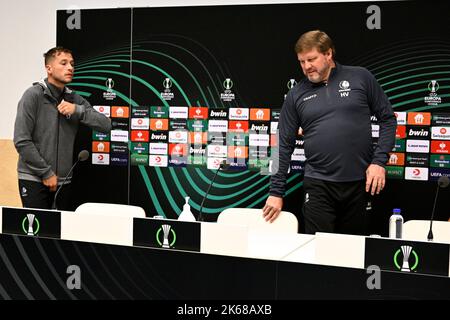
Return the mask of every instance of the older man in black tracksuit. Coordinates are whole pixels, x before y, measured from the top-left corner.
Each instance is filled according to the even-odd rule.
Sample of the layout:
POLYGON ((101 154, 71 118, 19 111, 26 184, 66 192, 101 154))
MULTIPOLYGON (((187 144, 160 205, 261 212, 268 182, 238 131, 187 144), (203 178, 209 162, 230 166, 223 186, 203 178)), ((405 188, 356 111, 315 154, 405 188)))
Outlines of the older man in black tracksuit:
POLYGON ((360 67, 343 66, 334 61, 334 48, 331 40, 323 31, 310 31, 301 36, 296 45, 297 55, 306 78, 289 91, 281 112, 279 122, 280 149, 279 169, 271 178, 270 195, 262 211, 268 221, 275 220, 282 208, 287 174, 291 155, 294 149, 296 136, 300 126, 303 130, 306 161, 304 183, 305 199, 303 209, 306 233, 325 232, 334 232, 354 234, 366 234, 365 210, 367 203, 367 193, 378 194, 385 186, 385 171, 384 166, 393 147, 395 139, 396 120, 389 100, 372 74, 364 68, 360 67), (378 142, 374 149, 372 142, 370 118, 372 114, 377 117, 380 127, 380 134, 378 142))

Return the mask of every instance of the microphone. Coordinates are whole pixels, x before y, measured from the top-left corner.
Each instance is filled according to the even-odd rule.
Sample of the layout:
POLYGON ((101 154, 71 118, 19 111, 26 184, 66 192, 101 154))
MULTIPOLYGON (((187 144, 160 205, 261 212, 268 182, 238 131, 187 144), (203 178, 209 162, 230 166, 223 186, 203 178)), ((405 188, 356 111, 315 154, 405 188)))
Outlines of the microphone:
POLYGON ((429 232, 427 237, 428 241, 433 241, 433 237, 432 226, 434 218, 435 209, 437 201, 439 190, 441 188, 446 188, 450 184, 450 180, 448 176, 441 176, 438 180, 438 184, 434 201, 433 208, 430 220, 430 225, 429 232))
POLYGON ((204 221, 204 218, 202 212, 204 203, 206 199, 215 180, 218 173, 221 169, 223 170, 229 168, 230 165, 228 164, 224 161, 222 161, 219 166, 216 170, 214 175, 203 198, 201 203, 197 221, 204 221))
POLYGON ((81 162, 87 160, 89 156, 89 152, 87 150, 83 150, 79 152, 77 161, 73 164, 67 175, 65 177, 62 183, 58 188, 55 194, 52 206, 52 209, 57 209, 56 202, 57 204, 57 198, 61 189, 77 164, 81 161, 81 162))

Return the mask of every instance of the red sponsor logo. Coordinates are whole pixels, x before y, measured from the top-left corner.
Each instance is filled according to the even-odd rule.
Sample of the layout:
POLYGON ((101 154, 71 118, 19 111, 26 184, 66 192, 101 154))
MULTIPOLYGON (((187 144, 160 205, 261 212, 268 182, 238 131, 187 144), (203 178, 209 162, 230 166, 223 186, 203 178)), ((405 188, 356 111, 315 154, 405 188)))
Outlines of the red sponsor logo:
POLYGON ((169 144, 169 154, 172 156, 186 156, 187 154, 187 148, 185 144, 169 144))
POLYGON ((248 121, 229 121, 228 126, 228 131, 233 132, 248 132, 249 125, 248 121))
POLYGON ((131 141, 146 142, 150 141, 149 140, 149 132, 147 131, 136 130, 132 130, 131 133, 131 141))
POLYGON ((207 119, 208 117, 208 108, 206 107, 193 107, 189 108, 189 118, 192 119, 207 119))
POLYGON ((396 139, 402 139, 406 138, 406 126, 399 125, 398 127, 397 125, 396 132, 396 139))
POLYGON ((450 142, 448 141, 440 141, 434 140, 436 141, 431 141, 431 153, 445 154, 449 154, 450 152, 450 142))

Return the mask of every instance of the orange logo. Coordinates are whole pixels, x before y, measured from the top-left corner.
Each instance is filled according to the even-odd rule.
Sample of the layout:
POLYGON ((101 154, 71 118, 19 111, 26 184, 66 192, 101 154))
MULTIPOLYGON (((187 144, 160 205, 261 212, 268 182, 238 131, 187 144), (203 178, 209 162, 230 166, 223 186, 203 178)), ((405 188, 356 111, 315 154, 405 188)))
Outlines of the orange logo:
POLYGON ((169 120, 167 119, 156 118, 152 118, 151 120, 150 118, 150 130, 157 131, 164 131, 168 130, 169 124, 169 120))
POLYGON ((121 118, 128 118, 129 116, 129 107, 127 106, 112 106, 111 110, 111 115, 112 117, 121 118))
POLYGON ((431 121, 431 113, 427 112, 410 112, 408 113, 407 124, 412 125, 430 125, 431 121))
POLYGON ((403 153, 389 153, 389 157, 390 156, 387 164, 393 166, 403 166, 405 162, 405 154, 403 153))
POLYGON ((250 120, 265 121, 269 121, 270 119, 270 109, 266 108, 251 108, 250 111, 250 120))
POLYGON ((98 141, 93 141, 92 144, 92 152, 97 153, 109 153, 110 151, 110 142, 98 141))
POLYGON ((189 143, 192 144, 207 144, 207 132, 189 132, 189 143))
POLYGON ((228 146, 228 157, 231 158, 247 158, 248 156, 248 147, 238 146, 228 146))

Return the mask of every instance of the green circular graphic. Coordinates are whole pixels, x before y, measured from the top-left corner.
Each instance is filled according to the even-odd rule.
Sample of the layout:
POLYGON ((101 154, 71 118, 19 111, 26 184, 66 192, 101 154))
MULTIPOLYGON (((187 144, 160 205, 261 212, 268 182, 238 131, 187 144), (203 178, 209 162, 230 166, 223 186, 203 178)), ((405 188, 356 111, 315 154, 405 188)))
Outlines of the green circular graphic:
MULTIPOLYGON (((36 221, 37 227, 35 232, 34 230, 34 235, 35 235, 39 232, 40 226, 39 220, 35 217, 35 219, 34 220, 36 221)), ((25 234, 29 234, 28 233, 25 227, 25 222, 27 219, 27 217, 25 217, 22 222, 22 228, 25 234)))
MULTIPOLYGON (((176 241, 176 234, 174 230, 173 229, 169 230, 171 231, 173 236, 173 241, 169 244, 170 248, 171 246, 172 248, 176 241)), ((157 232, 156 235, 156 239, 158 244, 162 247, 162 244, 160 240, 159 239, 159 235, 162 230, 162 228, 160 227, 157 232)))
MULTIPOLYGON (((415 270, 417 268, 419 261, 419 259, 417 253, 413 250, 412 249, 412 254, 413 254, 415 258, 415 262, 413 266, 411 267, 411 271, 415 270)), ((397 269, 401 270, 401 268, 400 266, 397 262, 397 256, 400 254, 401 250, 402 249, 398 249, 395 254, 394 257, 394 263, 397 268, 397 269)))

